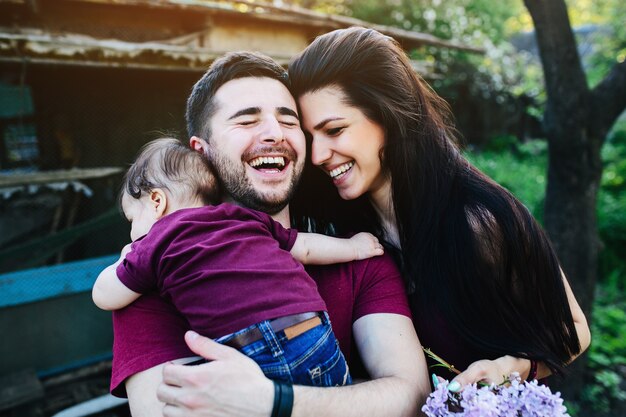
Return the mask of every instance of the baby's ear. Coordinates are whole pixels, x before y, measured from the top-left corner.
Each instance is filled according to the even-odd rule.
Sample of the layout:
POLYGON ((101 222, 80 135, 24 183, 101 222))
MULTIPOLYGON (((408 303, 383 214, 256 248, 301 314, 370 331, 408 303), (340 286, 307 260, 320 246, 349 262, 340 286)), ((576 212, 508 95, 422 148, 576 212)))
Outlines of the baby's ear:
POLYGON ((207 149, 208 149, 208 143, 203 139, 197 136, 192 136, 189 141, 189 145, 193 150, 202 154, 205 154, 207 149))
POLYGON ((156 188, 150 191, 150 201, 156 213, 156 218, 158 219, 162 217, 167 211, 167 206, 168 202, 166 193, 161 188, 156 188))

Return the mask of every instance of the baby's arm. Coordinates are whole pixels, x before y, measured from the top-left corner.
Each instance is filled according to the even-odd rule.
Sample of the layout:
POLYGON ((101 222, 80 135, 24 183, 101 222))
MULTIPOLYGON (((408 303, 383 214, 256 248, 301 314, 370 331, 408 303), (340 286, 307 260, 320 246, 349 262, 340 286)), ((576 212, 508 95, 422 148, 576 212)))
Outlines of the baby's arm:
POLYGON ((321 265, 332 264, 364 259, 375 256, 379 256, 384 253, 383 248, 376 237, 369 233, 362 232, 355 235, 348 239, 336 238, 314 233, 298 233, 296 240, 291 250, 291 253, 295 259, 304 264, 316 264, 321 265))
POLYGON ((94 285, 92 292, 92 297, 95 304, 101 309, 110 311, 120 309, 128 305, 138 298, 141 294, 135 292, 127 288, 119 279, 116 273, 117 266, 124 260, 127 253, 130 252, 130 243, 122 249, 121 255, 118 261, 104 269, 99 275, 94 285))

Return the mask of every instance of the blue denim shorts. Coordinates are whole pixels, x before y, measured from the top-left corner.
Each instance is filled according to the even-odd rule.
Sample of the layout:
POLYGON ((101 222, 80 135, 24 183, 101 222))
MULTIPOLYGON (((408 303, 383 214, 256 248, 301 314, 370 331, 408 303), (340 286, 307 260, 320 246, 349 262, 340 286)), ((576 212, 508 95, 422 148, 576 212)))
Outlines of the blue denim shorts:
MULTIPOLYGON (((275 332, 267 320, 251 326, 259 329, 264 338, 244 346, 241 351, 256 362, 268 378, 290 382, 294 384, 324 387, 346 385, 352 383, 347 363, 331 328, 327 313, 320 314, 323 323, 291 339, 287 339, 284 331, 275 332)), ((247 328, 216 340, 224 343, 251 328, 247 328)))

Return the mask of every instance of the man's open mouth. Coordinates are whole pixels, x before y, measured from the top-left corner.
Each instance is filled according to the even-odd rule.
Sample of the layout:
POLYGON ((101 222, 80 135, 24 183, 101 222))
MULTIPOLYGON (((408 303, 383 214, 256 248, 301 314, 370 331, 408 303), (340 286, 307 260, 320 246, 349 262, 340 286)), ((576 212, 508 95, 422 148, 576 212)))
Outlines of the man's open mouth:
POLYGON ((284 156, 259 156, 261 157, 256 157, 247 162, 253 168, 259 171, 264 172, 282 172, 289 162, 284 156))

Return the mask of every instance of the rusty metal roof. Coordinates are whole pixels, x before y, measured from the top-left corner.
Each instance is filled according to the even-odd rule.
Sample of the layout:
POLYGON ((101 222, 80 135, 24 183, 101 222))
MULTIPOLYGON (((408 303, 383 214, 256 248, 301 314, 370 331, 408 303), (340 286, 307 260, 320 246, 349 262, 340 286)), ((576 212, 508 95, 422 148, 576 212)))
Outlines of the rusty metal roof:
MULTIPOLYGON (((8 4, 29 11, 21 14, 9 25, 0 18, 0 62, 23 62, 168 70, 185 71, 202 71, 216 58, 229 50, 238 49, 248 49, 245 44, 226 47, 205 42, 223 23, 224 18, 230 19, 229 28, 253 25, 268 27, 279 37, 291 30, 290 36, 300 36, 294 48, 256 48, 283 64, 287 64, 293 55, 305 46, 313 37, 334 29, 357 25, 372 28, 395 38, 407 49, 426 45, 475 52, 482 52, 477 48, 455 44, 424 33, 412 32, 386 26, 382 26, 343 16, 325 14, 293 6, 284 6, 248 0, 228 0, 214 1, 192 0, 42 0, 35 2, 27 0, 0 0, 0 6, 8 4), (107 38, 88 30, 79 33, 93 21, 93 27, 97 24, 97 11, 70 16, 79 8, 93 10, 113 9, 138 13, 145 11, 162 16, 168 13, 184 13, 195 18, 196 26, 189 29, 181 25, 169 35, 157 35, 142 27, 146 20, 120 22, 136 32, 144 31, 146 40, 107 38), (64 23, 54 26, 54 20, 62 17, 64 23), (19 16, 31 16, 30 20, 19 16), (41 19, 32 19, 33 14, 41 19), (56 8, 55 14, 49 12, 56 8)), ((429 64, 414 61, 415 68, 423 74, 430 73, 429 64)), ((168 26, 166 19, 162 26, 168 26)))
POLYGON ((287 17, 292 22, 313 27, 320 27, 330 30, 355 26, 361 26, 371 28, 390 36, 402 43, 406 49, 427 45, 436 46, 479 53, 484 51, 480 48, 441 39, 429 34, 401 29, 390 26, 379 25, 346 16, 322 13, 296 6, 275 4, 263 1, 249 0, 225 0, 217 1, 195 0, 71 0, 78 2, 138 6, 145 6, 154 8, 194 10, 200 12, 216 12, 248 15, 256 19, 275 21, 283 21, 287 17))

